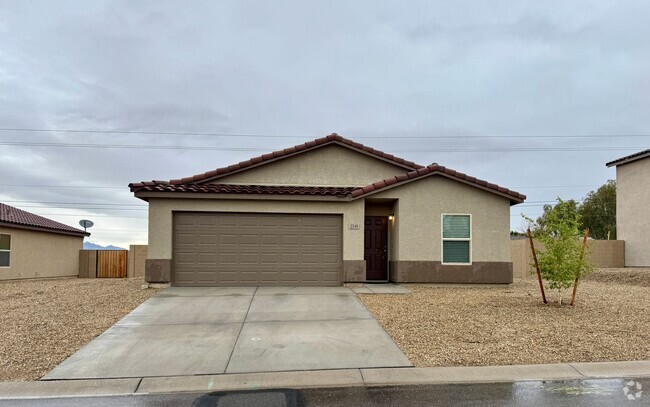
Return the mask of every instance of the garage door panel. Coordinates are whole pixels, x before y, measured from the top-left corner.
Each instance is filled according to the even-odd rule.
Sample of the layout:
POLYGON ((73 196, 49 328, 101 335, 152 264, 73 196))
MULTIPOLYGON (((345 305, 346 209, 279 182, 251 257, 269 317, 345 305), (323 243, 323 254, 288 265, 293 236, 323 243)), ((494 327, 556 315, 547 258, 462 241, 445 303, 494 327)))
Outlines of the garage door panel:
POLYGON ((217 236, 217 238, 219 245, 224 246, 230 245, 233 246, 237 246, 238 242, 238 238, 237 235, 233 234, 222 234, 217 236))
POLYGON ((279 261, 281 257, 279 253, 275 252, 273 253, 260 253, 259 260, 260 258, 260 265, 266 266, 270 265, 275 266, 282 262, 279 261))
POLYGON ((187 245, 194 245, 195 243, 196 235, 192 233, 178 233, 175 237, 175 241, 178 246, 187 245))
POLYGON ((296 246, 296 247, 300 245, 300 236, 296 234, 284 234, 286 235, 281 235, 280 242, 282 243, 280 243, 282 247, 292 246, 296 246))
POLYGON ((333 285, 340 284, 340 271, 342 264, 342 226, 341 217, 336 215, 260 214, 214 213, 177 213, 174 217, 174 285, 197 285, 306 284, 313 285, 322 284, 333 285))
POLYGON ((337 247, 341 245, 341 242, 339 236, 335 235, 323 235, 321 241, 321 245, 328 246, 337 246, 337 247))
POLYGON ((241 234, 239 237, 239 243, 240 245, 249 246, 259 246, 260 244, 261 236, 258 234, 250 234, 246 233, 248 234, 241 234))
POLYGON ((263 234, 260 238, 260 245, 264 247, 264 246, 271 247, 275 249, 280 246, 280 235, 278 234, 263 234))
POLYGON ((199 227, 214 226, 218 225, 217 224, 217 219, 213 217, 201 216, 203 217, 199 217, 197 222, 196 223, 199 227))
POLYGON ((305 234, 303 236, 302 234, 301 242, 300 242, 303 247, 306 246, 316 246, 320 245, 321 241, 321 236, 319 235, 305 234))
MULTIPOLYGON (((217 221, 220 228, 229 227, 236 227, 237 225, 238 217, 234 214, 229 214, 223 213, 217 217, 217 221)), ((204 216, 211 216, 211 214, 201 214, 204 216)), ((198 214, 192 214, 195 216, 198 214)))
POLYGON ((298 253, 282 253, 281 256, 281 263, 287 266, 292 265, 299 265, 300 263, 300 254, 298 253))
POLYGON ((238 253, 225 253, 221 252, 223 253, 219 253, 219 264, 224 265, 234 265, 238 264, 238 253))
POLYGON ((299 228, 300 224, 300 218, 296 217, 283 216, 279 218, 280 224, 280 228, 285 229, 292 229, 296 230, 299 228))
POLYGON ((338 255, 333 253, 324 253, 321 258, 321 262, 326 265, 332 265, 336 267, 340 266, 340 259, 338 255))

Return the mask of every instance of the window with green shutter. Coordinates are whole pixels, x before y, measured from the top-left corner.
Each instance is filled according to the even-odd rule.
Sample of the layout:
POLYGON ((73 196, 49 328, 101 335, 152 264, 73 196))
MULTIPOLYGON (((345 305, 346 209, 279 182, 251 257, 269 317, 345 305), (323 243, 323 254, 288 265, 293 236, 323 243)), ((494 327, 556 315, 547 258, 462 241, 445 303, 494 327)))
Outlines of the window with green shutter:
POLYGON ((442 260, 443 264, 471 264, 471 215, 459 214, 442 214, 442 260))

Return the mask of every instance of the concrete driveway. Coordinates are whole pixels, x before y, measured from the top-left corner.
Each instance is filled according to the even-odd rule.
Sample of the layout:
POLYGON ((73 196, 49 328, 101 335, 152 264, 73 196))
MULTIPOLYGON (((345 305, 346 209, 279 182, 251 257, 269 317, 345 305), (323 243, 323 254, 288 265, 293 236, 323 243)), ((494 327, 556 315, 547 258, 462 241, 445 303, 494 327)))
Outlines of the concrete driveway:
POLYGON ((169 376, 327 369, 386 367, 406 367, 412 365, 380 325, 350 289, 343 287, 241 287, 189 288, 171 287, 151 298, 46 375, 43 380, 169 376))

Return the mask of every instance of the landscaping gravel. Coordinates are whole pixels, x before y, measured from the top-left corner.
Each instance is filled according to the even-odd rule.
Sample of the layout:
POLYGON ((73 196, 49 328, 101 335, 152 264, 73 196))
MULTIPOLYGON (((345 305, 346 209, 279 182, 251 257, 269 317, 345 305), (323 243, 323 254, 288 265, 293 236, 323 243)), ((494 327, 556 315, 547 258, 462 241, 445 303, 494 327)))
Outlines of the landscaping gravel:
POLYGON ((68 278, 64 279, 30 280, 0 282, 0 381, 36 380, 67 358, 158 291, 154 289, 142 289, 143 279, 86 279, 68 278))
MULTIPOLYGON (((359 295, 397 344, 416 366, 463 366, 640 360, 650 360, 650 284, 650 269, 626 269, 622 270, 602 270, 593 274, 579 286, 576 307, 558 305, 558 294, 547 290, 547 297, 553 302, 547 306, 542 303, 538 283, 534 278, 518 279, 512 285, 496 287, 446 287, 442 285, 409 284, 412 295, 359 295)), ((564 297, 568 301, 570 294, 569 290, 564 297)))

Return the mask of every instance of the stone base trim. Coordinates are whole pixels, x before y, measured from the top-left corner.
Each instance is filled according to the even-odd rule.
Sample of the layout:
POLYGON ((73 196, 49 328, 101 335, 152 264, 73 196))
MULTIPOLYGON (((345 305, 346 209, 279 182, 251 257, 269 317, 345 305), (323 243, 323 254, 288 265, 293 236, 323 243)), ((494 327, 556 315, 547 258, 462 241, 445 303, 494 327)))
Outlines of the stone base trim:
POLYGON ((147 259, 145 263, 145 281, 148 283, 170 283, 171 281, 172 259, 147 259))
POLYGON ((343 260, 343 282, 364 282, 366 279, 366 260, 343 260))
POLYGON ((509 284, 513 282, 513 267, 511 262, 474 262, 470 265, 444 265, 437 261, 390 261, 390 278, 391 282, 406 283, 451 283, 484 284, 509 284))

